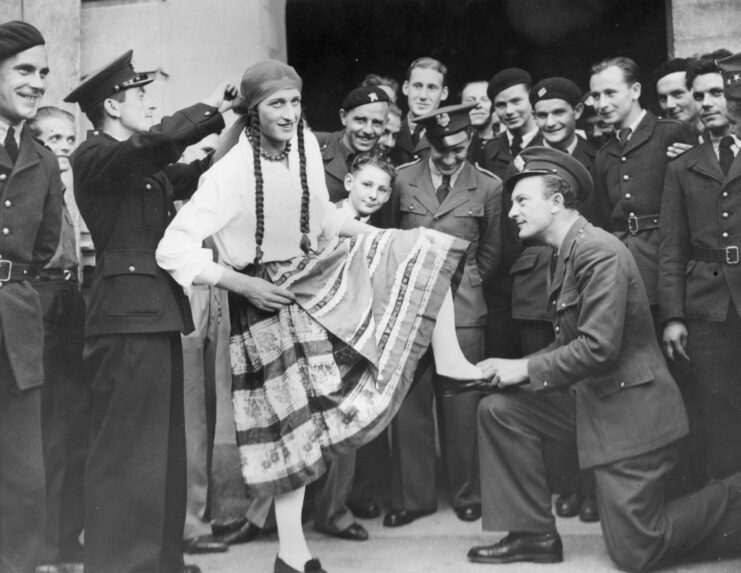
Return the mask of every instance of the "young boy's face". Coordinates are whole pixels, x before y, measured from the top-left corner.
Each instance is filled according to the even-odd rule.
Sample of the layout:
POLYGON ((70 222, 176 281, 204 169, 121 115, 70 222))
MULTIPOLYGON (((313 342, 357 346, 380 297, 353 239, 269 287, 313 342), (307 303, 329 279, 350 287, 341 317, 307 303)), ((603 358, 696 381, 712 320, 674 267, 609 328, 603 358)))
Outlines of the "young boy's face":
POLYGON ((362 217, 367 217, 380 209, 389 199, 391 192, 391 180, 390 175, 375 165, 365 164, 353 173, 347 174, 345 178, 345 188, 349 194, 348 201, 355 212, 362 217))
POLYGON ((39 121, 37 126, 40 131, 39 139, 50 148, 53 153, 57 156, 60 171, 64 172, 70 168, 69 157, 75 149, 76 143, 76 131, 73 122, 65 118, 50 116, 39 121))

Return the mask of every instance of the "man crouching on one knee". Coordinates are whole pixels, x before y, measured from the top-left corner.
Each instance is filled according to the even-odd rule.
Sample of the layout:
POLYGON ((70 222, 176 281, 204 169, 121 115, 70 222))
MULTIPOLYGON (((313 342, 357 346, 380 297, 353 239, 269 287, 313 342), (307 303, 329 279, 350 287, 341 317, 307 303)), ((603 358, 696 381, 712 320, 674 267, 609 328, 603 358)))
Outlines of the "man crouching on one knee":
POLYGON ((508 216, 518 225, 520 239, 541 239, 558 251, 547 292, 556 341, 539 353, 517 360, 490 358, 479 365, 496 387, 513 391, 492 394, 480 402, 478 413, 479 444, 482 476, 483 529, 510 533, 493 545, 473 547, 467 555, 472 562, 503 563, 520 561, 557 562, 563 561, 562 543, 556 528, 541 450, 541 436, 563 441, 576 439, 582 468, 594 468, 603 536, 610 556, 620 568, 630 571, 645 571, 686 556, 714 559, 741 549, 741 473, 714 483, 689 496, 666 502, 664 492, 667 476, 677 461, 676 440, 687 433, 687 420, 681 396, 664 362, 655 336, 647 295, 633 257, 619 239, 587 222, 575 208, 591 194, 592 182, 587 169, 567 154, 540 146, 524 150, 514 162, 518 171, 505 182, 514 203, 508 216), (575 401, 544 401, 544 391, 572 392, 575 401))

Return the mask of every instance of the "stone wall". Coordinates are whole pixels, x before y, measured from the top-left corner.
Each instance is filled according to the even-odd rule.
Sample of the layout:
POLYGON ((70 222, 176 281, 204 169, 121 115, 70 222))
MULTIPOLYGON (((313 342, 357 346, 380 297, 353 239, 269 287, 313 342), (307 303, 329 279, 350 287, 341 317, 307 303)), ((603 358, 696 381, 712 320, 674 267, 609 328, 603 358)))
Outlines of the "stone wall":
POLYGON ((726 48, 735 53, 741 51, 741 0, 667 0, 668 20, 671 24, 669 32, 669 53, 677 57, 685 57, 702 53, 707 53, 719 48, 726 48))

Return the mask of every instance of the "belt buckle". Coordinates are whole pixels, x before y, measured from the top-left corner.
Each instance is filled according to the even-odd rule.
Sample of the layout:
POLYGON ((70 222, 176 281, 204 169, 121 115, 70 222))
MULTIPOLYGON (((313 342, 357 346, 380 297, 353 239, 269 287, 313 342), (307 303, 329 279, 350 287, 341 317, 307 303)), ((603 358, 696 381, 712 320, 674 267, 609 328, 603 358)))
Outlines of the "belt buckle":
POLYGON ((735 265, 739 263, 739 246, 726 246, 725 249, 725 253, 726 263, 730 265, 735 265))
POLYGON ((639 231, 638 224, 638 219, 635 215, 631 215, 627 217, 628 228, 628 232, 632 235, 636 235, 639 231))
POLYGON ((12 271, 12 261, 6 260, 0 260, 0 282, 7 282, 10 280, 12 271))

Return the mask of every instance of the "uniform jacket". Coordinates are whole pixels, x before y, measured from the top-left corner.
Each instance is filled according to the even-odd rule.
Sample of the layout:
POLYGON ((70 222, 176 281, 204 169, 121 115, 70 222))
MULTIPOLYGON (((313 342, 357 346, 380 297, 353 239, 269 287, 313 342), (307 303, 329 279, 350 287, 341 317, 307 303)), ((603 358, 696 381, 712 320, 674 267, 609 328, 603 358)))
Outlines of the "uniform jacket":
MULTIPOLYGON (((511 154, 509 142, 506 130, 496 136, 485 144, 481 154, 480 165, 484 168, 493 173, 502 179, 504 179, 508 168, 512 162, 513 158, 511 154)), ((539 131, 525 147, 539 146, 543 146, 543 139, 542 135, 539 131)))
POLYGON ((553 278, 547 290, 556 340, 550 346, 529 358, 528 371, 531 389, 538 391, 569 388, 575 395, 577 443, 581 467, 591 467, 646 453, 671 443, 687 433, 687 419, 682 399, 675 382, 669 373, 657 342, 646 291, 634 259, 619 239, 579 217, 569 230, 560 248, 553 278))
MULTIPOLYGON (((512 317, 516 319, 545 321, 549 321, 547 298, 547 283, 550 261, 553 254, 553 249, 546 245, 533 245, 524 245, 523 251, 510 269, 513 283, 512 290, 512 317)), ((577 136, 577 143, 572 155, 589 170, 592 166, 597 150, 591 143, 577 136)))
POLYGON ((416 160, 422 158, 426 158, 429 154, 430 145, 426 137, 421 136, 416 146, 413 143, 412 133, 409 128, 408 117, 404 117, 401 123, 401 129, 398 135, 395 148, 390 152, 390 157, 394 165, 402 165, 416 160))
POLYGON ((315 132, 321 150, 326 180, 330 201, 336 203, 348 197, 348 193, 344 186, 344 179, 349 170, 348 166, 347 157, 354 153, 347 149, 342 141, 344 130, 334 132, 315 132))
MULTIPOLYGON (((14 167, 4 148, 0 145, 0 254, 3 260, 32 265, 41 269, 54 255, 59 241, 63 199, 63 187, 60 177, 57 160, 53 153, 32 137, 29 128, 25 125, 21 132, 18 158, 14 167)), ((7 354, 18 389, 23 391, 43 384, 42 352, 43 346, 43 327, 41 307, 38 294, 28 281, 11 281, 0 284, 0 322, 2 346, 7 354)), ((4 274, 7 269, 1 268, 0 274, 4 274)))
POLYGON ((102 132, 94 132, 72 155, 75 195, 80 211, 90 231, 97 255, 96 269, 94 273, 86 323, 86 336, 109 334, 180 331, 190 332, 193 328, 188 299, 169 274, 158 267, 155 260, 155 249, 175 211, 173 201, 188 198, 194 191, 207 162, 196 162, 190 165, 174 164, 186 147, 223 128, 223 117, 213 108, 200 103, 165 118, 147 133, 134 135, 125 141, 119 141, 102 132))
POLYGON ((658 119, 648 111, 624 147, 614 136, 599 151, 595 159, 593 170, 594 189, 592 205, 588 217, 596 224, 616 234, 627 246, 636 259, 652 305, 657 304, 659 233, 658 228, 646 230, 633 235, 620 229, 629 215, 642 216, 655 216, 660 220, 661 199, 668 160, 666 150, 669 145, 678 141, 696 145, 697 139, 692 136, 690 126, 671 120, 658 119))
POLYGON ((723 322, 726 318, 730 302, 735 304, 737 311, 741 313, 741 264, 726 264, 693 260, 692 247, 707 249, 722 249, 736 246, 736 255, 741 247, 741 154, 735 158, 727 177, 722 172, 711 142, 708 138, 705 143, 685 153, 669 166, 665 182, 662 211, 659 281, 660 315, 662 322, 672 319, 690 319, 723 322))
POLYGON ((442 204, 438 203, 430 172, 429 161, 421 159, 399 169, 389 204, 396 222, 393 226, 402 229, 422 227, 433 229, 468 240, 471 244, 462 279, 454 300, 457 326, 484 326, 486 319, 487 311, 482 292, 482 283, 497 267, 500 261, 501 211, 502 182, 498 178, 465 162, 450 192, 442 204))

